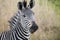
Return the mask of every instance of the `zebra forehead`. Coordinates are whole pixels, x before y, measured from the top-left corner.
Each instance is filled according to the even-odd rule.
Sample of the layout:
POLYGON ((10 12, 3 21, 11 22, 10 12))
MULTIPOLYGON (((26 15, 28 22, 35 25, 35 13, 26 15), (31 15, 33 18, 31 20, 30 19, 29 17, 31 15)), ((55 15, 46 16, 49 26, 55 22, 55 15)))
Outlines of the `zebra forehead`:
POLYGON ((22 10, 22 14, 26 15, 29 20, 35 20, 34 17, 34 12, 29 8, 24 9, 22 10))

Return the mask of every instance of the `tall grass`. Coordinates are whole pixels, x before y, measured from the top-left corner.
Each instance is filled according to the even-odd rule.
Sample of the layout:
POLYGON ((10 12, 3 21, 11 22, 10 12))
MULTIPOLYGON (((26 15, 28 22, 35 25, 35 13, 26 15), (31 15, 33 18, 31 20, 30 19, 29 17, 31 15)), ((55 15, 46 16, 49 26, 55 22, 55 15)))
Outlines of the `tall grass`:
POLYGON ((56 12, 57 15, 60 15, 60 0, 47 0, 52 3, 52 6, 56 7, 54 8, 56 12))
MULTIPOLYGON (((51 5, 52 5, 53 8, 53 7, 56 13, 56 16, 57 18, 56 19, 60 20, 60 0, 48 0, 48 2, 50 2, 51 5)), ((57 33, 58 33, 55 39, 55 40, 60 40, 60 32, 59 31, 60 31, 60 26, 57 28, 57 26, 56 27, 57 28, 57 33), (58 30, 59 29, 59 30, 58 30)), ((60 22, 60 21, 59 21, 60 22)), ((60 23, 59 23, 60 24, 60 23)))

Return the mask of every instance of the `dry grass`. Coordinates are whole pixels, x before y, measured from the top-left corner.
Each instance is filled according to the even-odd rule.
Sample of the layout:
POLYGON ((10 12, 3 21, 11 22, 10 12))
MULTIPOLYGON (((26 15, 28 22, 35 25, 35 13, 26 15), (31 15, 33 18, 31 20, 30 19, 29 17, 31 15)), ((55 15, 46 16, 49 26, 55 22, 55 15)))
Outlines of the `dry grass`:
POLYGON ((36 20, 37 23, 39 27, 38 31, 33 34, 32 35, 31 40, 58 40, 56 39, 58 34, 59 34, 60 28, 60 23, 59 18, 55 18, 57 17, 56 13, 51 5, 49 5, 47 0, 36 0, 36 5, 34 9, 36 20), (40 3, 40 4, 39 5, 39 3, 40 3))
MULTIPOLYGON (((34 34, 31 34, 31 38, 29 39, 34 40, 55 40, 58 34, 58 33, 60 30, 59 25, 60 27, 60 22, 58 18, 56 18, 56 16, 55 12, 50 4, 49 6, 47 0, 34 0, 36 1, 35 6, 32 10, 35 12, 36 22, 38 24, 39 28, 34 34), (40 4, 39 5, 39 3, 40 3, 40 4)), ((17 9, 17 2, 20 0, 16 1, 18 0, 10 0, 6 1, 8 0, 3 1, 5 0, 0 0, 0 32, 6 30, 8 30, 9 29, 8 24, 9 26, 8 21, 10 18, 11 17, 15 14, 13 13, 16 13, 17 9)))

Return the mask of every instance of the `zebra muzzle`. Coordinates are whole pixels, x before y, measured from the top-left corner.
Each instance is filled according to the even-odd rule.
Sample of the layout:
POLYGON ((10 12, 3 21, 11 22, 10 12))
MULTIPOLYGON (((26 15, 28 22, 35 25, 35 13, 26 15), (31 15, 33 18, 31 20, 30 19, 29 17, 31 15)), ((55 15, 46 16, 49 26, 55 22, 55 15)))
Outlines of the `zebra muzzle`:
POLYGON ((37 31, 38 29, 38 25, 34 22, 32 22, 32 26, 30 28, 30 32, 33 33, 37 31))

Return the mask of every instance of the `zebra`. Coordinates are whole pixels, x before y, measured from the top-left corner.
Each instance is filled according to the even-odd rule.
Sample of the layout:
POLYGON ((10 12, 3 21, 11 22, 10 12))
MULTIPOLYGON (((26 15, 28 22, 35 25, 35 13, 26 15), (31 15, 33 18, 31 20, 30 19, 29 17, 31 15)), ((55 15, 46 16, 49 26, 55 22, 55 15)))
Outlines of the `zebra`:
POLYGON ((25 5, 23 10, 23 6, 22 2, 18 2, 18 12, 16 13, 17 14, 12 17, 10 17, 12 18, 8 21, 10 25, 8 26, 10 26, 10 30, 9 31, 5 31, 1 33, 0 38, 0 40, 29 40, 30 38, 30 34, 35 32, 38 28, 38 27, 34 20, 34 15, 33 17, 34 12, 28 7, 27 8, 26 4, 23 5, 25 5))

